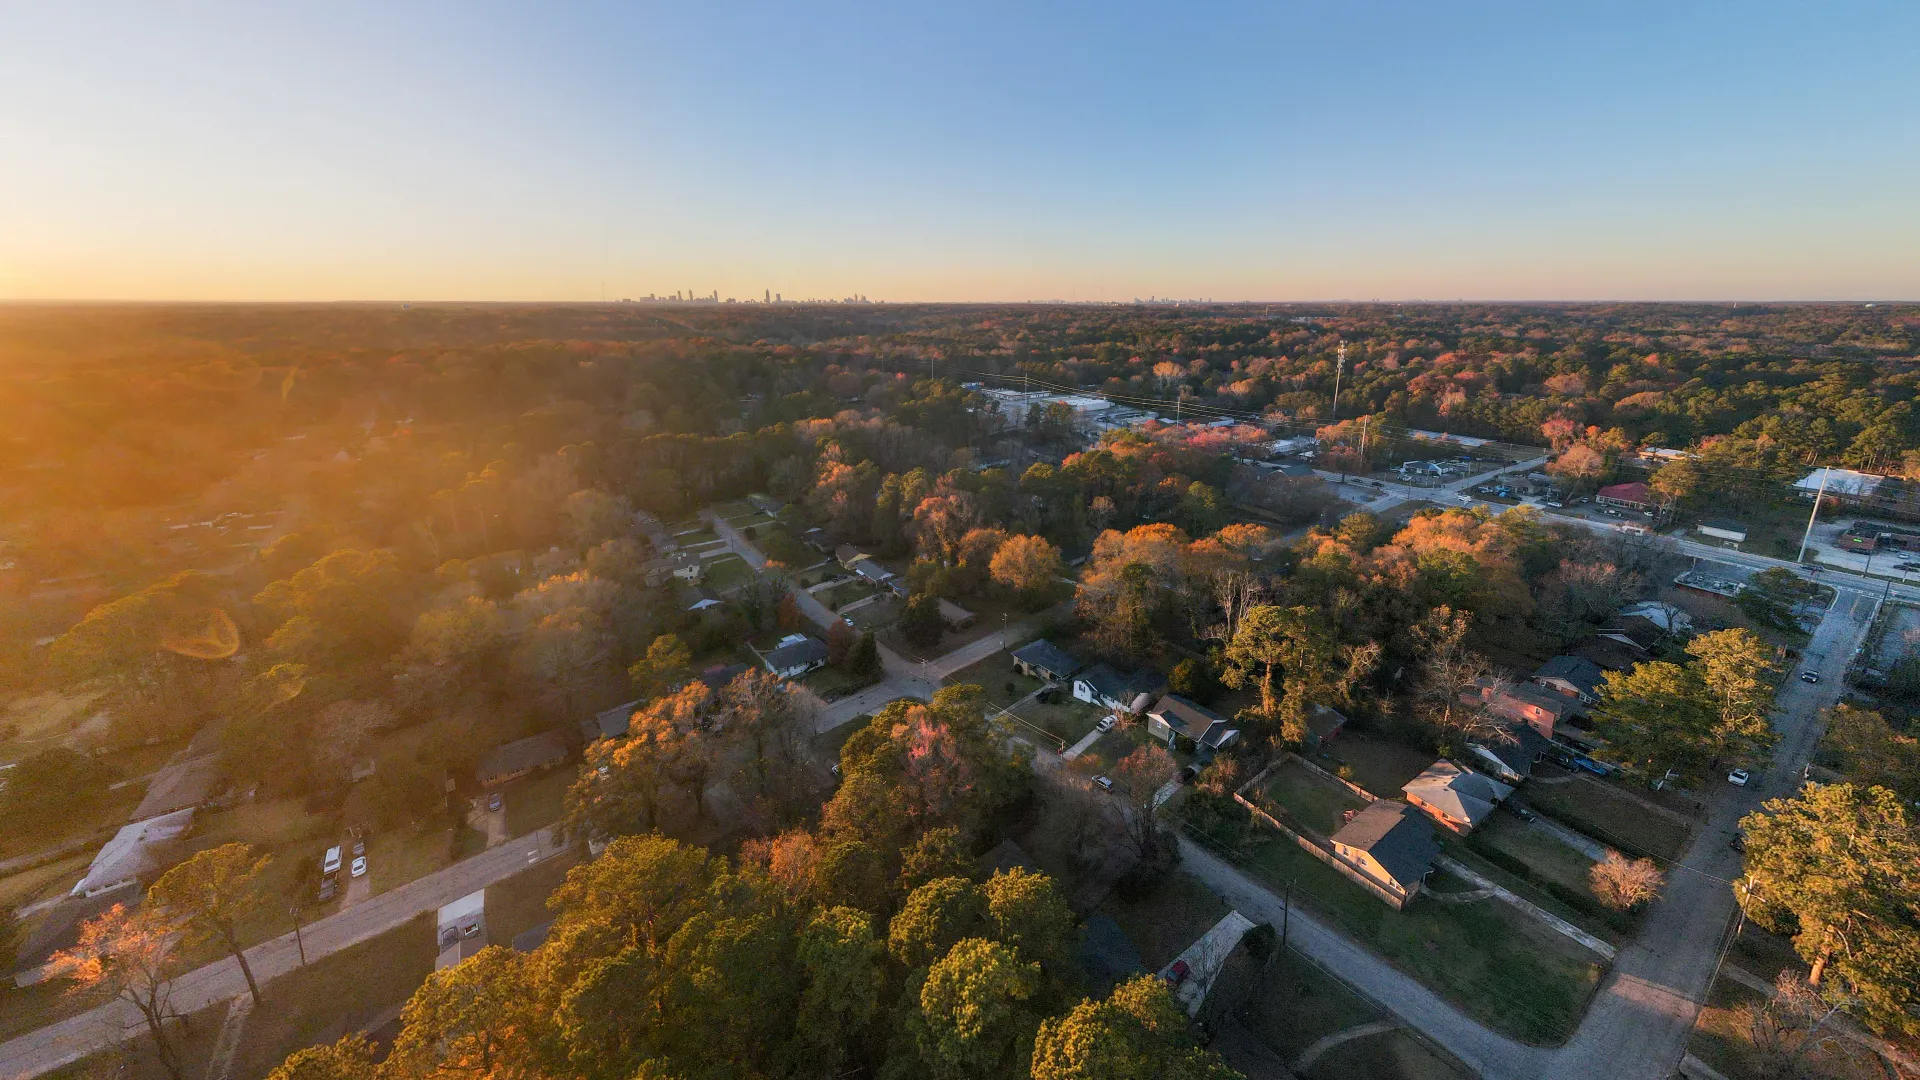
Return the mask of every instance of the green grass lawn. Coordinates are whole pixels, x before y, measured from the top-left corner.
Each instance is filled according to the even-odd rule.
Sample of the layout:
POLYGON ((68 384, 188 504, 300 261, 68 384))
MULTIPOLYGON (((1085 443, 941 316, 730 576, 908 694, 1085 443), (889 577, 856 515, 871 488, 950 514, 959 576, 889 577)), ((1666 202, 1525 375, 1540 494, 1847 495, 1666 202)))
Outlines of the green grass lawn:
POLYGON ((808 673, 800 681, 822 698, 830 701, 879 682, 879 678, 853 676, 845 668, 829 666, 808 673))
POLYGON ((1063 693, 1061 701, 1044 704, 1031 700, 1013 712, 1027 723, 1046 731, 1070 746, 1093 730, 1099 721, 1106 715, 1104 711, 1078 701, 1063 693))
POLYGON ((1589 893, 1589 871, 1593 863, 1586 856, 1510 815, 1502 814, 1494 816, 1473 833, 1474 843, 1489 845, 1525 863, 1532 872, 1572 889, 1589 893))
POLYGON ((1238 858, 1240 864, 1275 888, 1292 882, 1295 898, 1489 1027, 1531 1043, 1553 1046, 1571 1036, 1602 971, 1589 954, 1505 903, 1449 905, 1421 897, 1399 913, 1284 838, 1267 830, 1257 833, 1238 858))
POLYGON ((384 1010, 407 1000, 432 971, 437 952, 433 914, 424 912, 407 923, 354 946, 297 968, 262 987, 263 1002, 250 1018, 235 1061, 235 1077, 264 1076, 295 1050, 333 1039, 358 1028, 384 1010))
POLYGON ((83 850, 69 857, 38 867, 0 878, 0 910, 9 910, 27 905, 68 889, 84 875, 95 853, 83 850))
POLYGON ((986 658, 956 672, 947 679, 948 684, 974 684, 982 687, 989 702, 998 707, 1007 707, 1043 685, 1042 681, 1022 674, 1013 669, 1010 651, 1001 650, 986 658))
POLYGON ((737 556, 731 556, 706 563, 704 585, 711 590, 719 592, 748 581, 754 573, 745 560, 737 556))
POLYGON ((1535 783, 1528 785, 1526 795, 1529 805, 1597 839, 1635 854, 1644 852, 1664 861, 1676 860, 1684 850, 1691 831, 1676 821, 1646 808, 1623 796, 1612 794, 1602 785, 1577 780, 1570 783, 1548 785, 1535 783))
POLYGON ((1435 761, 1435 756, 1428 751, 1351 732, 1342 732, 1335 740, 1309 756, 1318 767, 1337 773, 1339 766, 1346 765, 1352 769, 1352 780, 1377 797, 1403 799, 1402 787, 1435 761))
POLYGON ((1121 725, 1103 735, 1081 755, 1081 760, 1098 763, 1098 770, 1105 771, 1149 740, 1142 724, 1121 725))
POLYGON ((509 946, 515 936, 554 919, 554 913, 547 905, 546 900, 564 881, 568 871, 581 862, 577 849, 570 849, 486 888, 485 918, 489 942, 509 946))
POLYGON ((1271 773, 1263 793, 1264 797, 1300 824, 1324 837, 1329 837, 1343 825, 1345 812, 1364 809, 1366 802, 1343 786, 1313 773, 1299 762, 1290 760, 1271 773))
POLYGON ((509 836, 517 838, 556 822, 561 815, 565 793, 578 775, 576 767, 564 765, 515 781, 503 791, 509 836))
MULTIPOLYGON (((1289 1063, 1320 1038, 1366 1023, 1389 1019, 1388 1015, 1335 978, 1289 949, 1279 952, 1236 1014, 1250 1031, 1278 1055, 1289 1063)), ((1305 1080, 1346 1080, 1363 1077, 1372 1080, 1463 1080, 1473 1074, 1409 1033, 1399 1030, 1355 1039, 1324 1053, 1304 1075, 1305 1080)))
MULTIPOLYGON (((445 817, 434 816, 424 823, 375 834, 368 843, 368 871, 373 894, 385 892, 450 865, 450 831, 445 817)), ((342 891, 347 884, 343 878, 342 891)))

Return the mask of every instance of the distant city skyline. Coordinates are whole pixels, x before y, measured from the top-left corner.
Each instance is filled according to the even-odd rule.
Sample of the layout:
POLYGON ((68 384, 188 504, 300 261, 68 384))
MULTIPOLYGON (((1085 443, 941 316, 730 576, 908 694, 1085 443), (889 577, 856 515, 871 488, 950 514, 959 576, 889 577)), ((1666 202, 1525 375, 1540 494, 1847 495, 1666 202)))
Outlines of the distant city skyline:
POLYGON ((525 7, 437 4, 163 8, 131 3, 21 6, 0 15, 0 299, 588 301, 662 295, 661 281, 701 282, 700 297, 921 301, 1348 300, 1894 300, 1920 297, 1920 63, 1920 7, 1895 4, 1760 4, 1680 4, 1113 5, 525 7))

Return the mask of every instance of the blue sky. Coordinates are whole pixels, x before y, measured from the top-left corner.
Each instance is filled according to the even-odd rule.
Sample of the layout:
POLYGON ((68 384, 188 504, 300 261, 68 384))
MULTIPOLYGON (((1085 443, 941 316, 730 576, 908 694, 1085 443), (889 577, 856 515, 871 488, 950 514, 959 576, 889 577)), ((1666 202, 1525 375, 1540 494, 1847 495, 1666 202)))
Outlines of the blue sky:
POLYGON ((1920 287, 1920 4, 1747 4, 627 5, 0 5, 0 297, 243 299, 591 299, 676 291, 890 299, 1767 298, 1915 298, 1920 287))

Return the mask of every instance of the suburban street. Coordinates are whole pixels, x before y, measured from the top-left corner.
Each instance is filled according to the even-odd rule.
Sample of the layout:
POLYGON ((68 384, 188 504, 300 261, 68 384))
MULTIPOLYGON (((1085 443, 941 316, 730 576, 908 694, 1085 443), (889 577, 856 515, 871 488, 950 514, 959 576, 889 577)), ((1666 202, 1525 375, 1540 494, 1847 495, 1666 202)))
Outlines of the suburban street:
MULTIPOLYGON (((1819 684, 1806 684, 1790 673, 1777 697, 1772 721, 1781 736, 1772 765, 1743 788, 1712 777, 1699 794, 1709 811, 1678 865, 1669 868, 1666 890, 1649 911, 1636 940, 1622 947, 1572 1040, 1556 1049, 1527 1046, 1485 1029, 1413 979, 1298 909, 1291 914, 1291 942, 1488 1078, 1514 1080, 1550 1077, 1577 1080, 1665 1080, 1678 1063, 1719 961, 1719 951, 1736 905, 1731 885, 1741 870, 1741 856, 1728 846, 1739 819, 1767 799, 1793 794, 1821 734, 1818 713, 1840 699, 1846 665, 1865 636, 1877 603, 1873 597, 1842 591, 1806 649, 1802 669, 1819 672, 1819 684)), ((1196 843, 1184 846, 1184 867, 1246 913, 1278 925, 1282 903, 1270 890, 1196 843)))
MULTIPOLYGON (((550 830, 543 829, 406 884, 303 927, 301 934, 309 961, 343 950, 408 922, 411 918, 505 879, 556 852, 550 830)), ((23 1080, 49 1072, 144 1031, 143 1020, 129 1004, 113 1002, 0 1043, 0 1080, 23 1080)), ((180 976, 174 983, 173 1001, 179 1013, 190 1013, 246 992, 246 984, 235 961, 229 957, 180 976)), ((299 963, 299 949, 292 932, 247 949, 247 957, 257 979, 264 982, 294 969, 299 963)))

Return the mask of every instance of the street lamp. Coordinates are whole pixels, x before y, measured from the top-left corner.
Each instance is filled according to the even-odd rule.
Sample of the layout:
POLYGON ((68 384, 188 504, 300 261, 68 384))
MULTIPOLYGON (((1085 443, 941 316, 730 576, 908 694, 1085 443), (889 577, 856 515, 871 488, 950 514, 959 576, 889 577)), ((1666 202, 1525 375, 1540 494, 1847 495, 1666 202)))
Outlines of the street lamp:
POLYGON ((306 966, 307 960, 304 947, 301 924, 299 918, 300 909, 298 904, 289 906, 289 913, 292 917, 301 966, 306 966))

